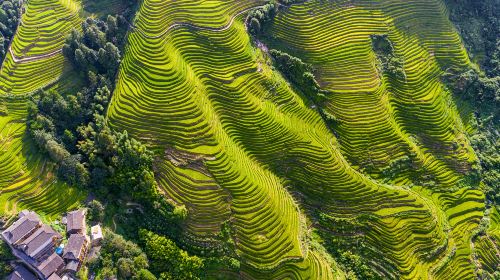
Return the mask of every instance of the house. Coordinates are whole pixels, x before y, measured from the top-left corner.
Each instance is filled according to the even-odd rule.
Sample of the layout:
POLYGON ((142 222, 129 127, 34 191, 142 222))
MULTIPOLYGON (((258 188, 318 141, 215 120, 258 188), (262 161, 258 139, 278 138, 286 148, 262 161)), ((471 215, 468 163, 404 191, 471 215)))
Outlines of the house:
POLYGON ((16 246, 17 248, 36 261, 41 261, 41 259, 50 255, 55 247, 56 247, 62 238, 60 234, 56 232, 50 227, 44 224, 39 228, 27 238, 16 246))
POLYGON ((56 274, 61 271, 64 267, 64 261, 60 256, 55 253, 54 253, 44 260, 36 267, 44 277, 45 278, 47 278, 53 274, 56 273, 56 274))
POLYGON ((92 227, 91 228, 91 237, 92 245, 96 246, 97 245, 102 241, 103 237, 102 230, 100 226, 101 225, 96 225, 92 227))
POLYGON ((1 233, 6 242, 11 245, 16 245, 22 242, 26 239, 39 228, 43 225, 38 215, 34 212, 23 210, 19 215, 19 219, 15 222, 8 228, 1 233))
POLYGON ((88 245, 88 240, 86 236, 81 234, 72 234, 69 238, 67 244, 64 249, 63 259, 67 262, 65 269, 71 272, 76 273, 80 268, 81 264, 85 258, 87 253, 88 245))
POLYGON ((85 222, 85 210, 81 209, 73 211, 67 213, 66 219, 67 225, 67 233, 70 234, 75 234, 79 233, 81 234, 85 234, 86 225, 85 222))
POLYGON ((23 266, 21 265, 17 265, 14 270, 6 279, 9 280, 37 280, 37 277, 31 272, 23 266))
POLYGON ((46 279, 49 280, 62 280, 62 278, 58 275, 55 273, 54 273, 48 278, 46 279))

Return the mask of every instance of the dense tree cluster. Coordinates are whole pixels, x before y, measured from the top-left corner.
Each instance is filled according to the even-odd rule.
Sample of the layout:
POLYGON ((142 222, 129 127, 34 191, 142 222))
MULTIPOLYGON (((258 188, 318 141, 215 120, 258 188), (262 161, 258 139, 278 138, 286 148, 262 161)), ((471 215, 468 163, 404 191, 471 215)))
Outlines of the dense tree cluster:
POLYGON ((500 76, 500 37, 497 35, 500 34, 500 6, 497 0, 446 0, 450 13, 450 18, 455 24, 462 37, 465 44, 470 53, 477 55, 481 62, 481 66, 489 77, 500 76))
POLYGON ((497 0, 485 0, 481 1, 467 0, 446 0, 450 13, 450 18, 455 24, 462 37, 464 43, 470 54, 475 55, 482 69, 473 68, 452 71, 443 77, 455 95, 470 104, 474 111, 474 115, 470 121, 474 129, 470 139, 471 144, 479 160, 479 164, 475 165, 465 182, 470 186, 482 188, 487 198, 487 205, 495 205, 500 211, 500 144, 499 140, 500 116, 500 39, 498 35, 500 31, 500 7, 497 0))
POLYGON ((371 35, 373 49, 376 54, 383 72, 388 74, 392 77, 399 79, 405 79, 406 75, 403 68, 403 62, 401 58, 395 54, 394 48, 392 44, 387 35, 371 35))
POLYGON ((112 129, 107 124, 103 115, 111 94, 107 87, 103 86, 94 91, 79 92, 75 95, 62 96, 54 90, 38 92, 39 99, 31 102, 29 108, 28 128, 32 137, 39 148, 46 153, 59 167, 59 176, 68 183, 84 187, 90 187, 96 192, 102 195, 117 193, 139 200, 151 201, 158 198, 156 183, 152 171, 153 154, 146 146, 128 136, 127 131, 119 132, 112 129))
POLYGON ((473 182, 479 186, 478 182, 482 182, 481 186, 483 187, 489 204, 494 204, 500 211, 500 142, 498 132, 498 120, 495 122, 492 116, 488 117, 490 118, 480 117, 472 121, 475 128, 476 133, 470 136, 470 142, 479 159, 480 164, 476 166, 471 175, 473 182))
MULTIPOLYGON (((500 105, 500 76, 490 77, 487 76, 479 70, 473 68, 464 72, 450 75, 445 77, 450 84, 454 92, 465 98, 470 100, 479 104, 486 104, 493 105, 497 107, 500 105)), ((500 112, 496 112, 497 116, 500 112)))
POLYGON ((78 32, 77 30, 73 30, 66 40, 63 50, 63 54, 81 71, 85 73, 91 71, 94 75, 101 74, 105 74, 112 80, 115 76, 120 62, 121 56, 119 48, 123 44, 128 28, 128 24, 126 20, 123 16, 119 15, 115 17, 108 14, 106 21, 91 18, 87 18, 82 24, 82 32, 78 32))
POLYGON ((152 280, 157 278, 148 270, 149 266, 148 258, 138 245, 130 241, 126 240, 121 236, 110 231, 105 232, 106 237, 102 243, 98 258, 93 258, 88 265, 92 271, 98 272, 95 278, 96 280, 109 279, 113 279, 115 276, 119 279, 135 279, 139 280, 152 279, 152 280))
POLYGON ((12 268, 9 263, 16 258, 13 256, 9 247, 1 238, 0 240, 0 279, 6 279, 8 275, 12 272, 12 268))
POLYGON ((283 73, 284 76, 289 79, 291 83, 303 92, 309 97, 315 101, 321 102, 324 96, 322 91, 314 76, 312 66, 303 62, 301 59, 290 55, 284 52, 277 50, 273 49, 269 51, 269 53, 273 59, 278 70, 283 73))
POLYGON ((278 4, 273 1, 263 6, 251 11, 247 17, 246 22, 248 29, 251 33, 255 35, 260 34, 263 30, 263 26, 272 20, 276 14, 278 10, 278 4))
POLYGON ((167 238, 145 230, 141 230, 140 234, 140 238, 144 245, 145 250, 151 262, 151 270, 159 275, 163 279, 182 280, 199 279, 204 265, 204 260, 196 256, 191 256, 185 251, 181 249, 171 240, 167 238))
POLYGON ((58 164, 59 177, 70 184, 91 188, 99 195, 119 194, 152 204, 156 200, 161 199, 158 193, 152 170, 153 155, 146 146, 128 136, 126 131, 120 132, 110 128, 104 117, 106 109, 111 99, 111 95, 114 85, 113 81, 120 63, 120 52, 117 46, 123 46, 126 30, 126 20, 121 16, 108 16, 106 22, 89 18, 82 25, 82 32, 73 30, 67 39, 63 49, 64 55, 73 62, 76 70, 82 73, 87 81, 87 86, 75 94, 62 95, 54 90, 45 91, 41 90, 35 96, 29 106, 28 128, 32 137, 39 148, 48 154, 53 161, 58 164))
POLYGON ((2 0, 0 3, 0 64, 4 59, 8 51, 8 47, 11 42, 20 20, 21 4, 21 0, 2 0))

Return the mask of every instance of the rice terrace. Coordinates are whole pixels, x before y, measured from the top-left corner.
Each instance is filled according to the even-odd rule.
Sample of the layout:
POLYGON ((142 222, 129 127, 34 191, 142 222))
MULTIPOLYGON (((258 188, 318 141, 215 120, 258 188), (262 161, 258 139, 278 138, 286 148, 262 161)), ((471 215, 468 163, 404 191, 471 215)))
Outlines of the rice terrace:
POLYGON ((436 279, 500 279, 500 0, 0 0, 0 234, 0 279, 137 279, 141 280, 228 279, 436 279))

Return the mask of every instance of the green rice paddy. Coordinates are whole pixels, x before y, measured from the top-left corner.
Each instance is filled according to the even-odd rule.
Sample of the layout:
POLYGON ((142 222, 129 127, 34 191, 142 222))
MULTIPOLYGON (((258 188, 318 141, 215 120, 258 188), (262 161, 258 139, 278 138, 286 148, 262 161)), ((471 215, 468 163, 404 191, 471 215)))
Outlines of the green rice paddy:
MULTIPOLYGON (((312 228, 327 236, 341 240, 344 247, 358 252, 374 271, 385 279, 474 279, 478 262, 484 270, 492 271, 500 260, 491 247, 498 248, 500 215, 492 209, 487 236, 472 240, 485 213, 485 199, 482 191, 459 188, 459 182, 477 159, 466 137, 465 125, 441 77, 449 67, 465 68, 470 62, 461 41, 447 17, 446 9, 441 0, 332 1, 312 0, 283 9, 268 28, 270 36, 262 43, 297 56, 313 66, 318 82, 328 93, 324 109, 339 121, 332 127, 328 127, 311 101, 290 85, 272 65, 268 55, 254 43, 245 28, 245 11, 266 3, 258 0, 223 1, 167 0, 143 0, 131 28, 107 118, 111 126, 147 143, 155 152, 155 176, 164 195, 176 203, 186 205, 189 214, 184 226, 186 239, 199 246, 217 246, 223 224, 229 225, 244 279, 341 279, 345 277, 331 257, 311 242, 312 228), (403 63, 404 77, 395 77, 383 71, 372 48, 372 35, 386 35, 403 63), (383 171, 405 156, 415 160, 397 171, 396 176, 388 179, 383 171), (316 216, 320 211, 323 219, 320 226, 316 216), (415 177, 416 169, 428 177, 415 177), (361 239, 364 248, 357 248, 361 239)), ((33 150, 25 134, 26 96, 38 88, 49 86, 59 80, 67 65, 59 51, 70 28, 78 28, 80 3, 72 0, 30 0, 12 47, 15 57, 8 55, 0 72, 0 100, 10 110, 0 118, 0 195, 1 213, 11 213, 27 207, 53 215, 75 206, 84 195, 57 181, 52 166, 33 150), (30 57, 41 57, 33 61, 19 61, 30 57)))

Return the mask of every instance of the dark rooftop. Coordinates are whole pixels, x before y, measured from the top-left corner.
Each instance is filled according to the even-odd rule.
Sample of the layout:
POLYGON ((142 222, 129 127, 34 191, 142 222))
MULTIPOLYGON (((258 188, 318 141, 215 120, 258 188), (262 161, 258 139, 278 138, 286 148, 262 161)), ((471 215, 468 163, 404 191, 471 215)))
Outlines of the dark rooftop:
POLYGON ((72 234, 69 238, 66 246, 64 249, 63 259, 78 260, 80 257, 81 252, 82 254, 82 250, 85 245, 86 241, 86 237, 84 235, 80 234, 72 234))
POLYGON ((47 277, 56 272, 63 266, 64 266, 64 262, 62 258, 55 253, 54 253, 46 259, 41 263, 37 267, 40 272, 46 277, 47 277))
POLYGON ((48 278, 46 279, 48 280, 61 280, 61 278, 55 273, 54 273, 48 278))
POLYGON ((84 231, 85 214, 84 210, 81 209, 70 212, 68 212, 67 217, 67 230, 68 232, 75 231, 84 231))
POLYGON ((37 280, 37 277, 22 265, 20 265, 15 268, 15 269, 7 278, 7 280, 37 280))
POLYGON ((41 251, 48 246, 52 244, 54 238, 61 238, 60 234, 56 232, 50 227, 46 225, 43 225, 38 229, 29 237, 20 244, 20 248, 29 256, 33 258, 41 251))
POLYGON ((41 225, 41 222, 37 213, 24 211, 20 214, 20 218, 2 233, 2 234, 8 243, 13 244, 21 240, 27 236, 27 234, 31 232, 41 225))

